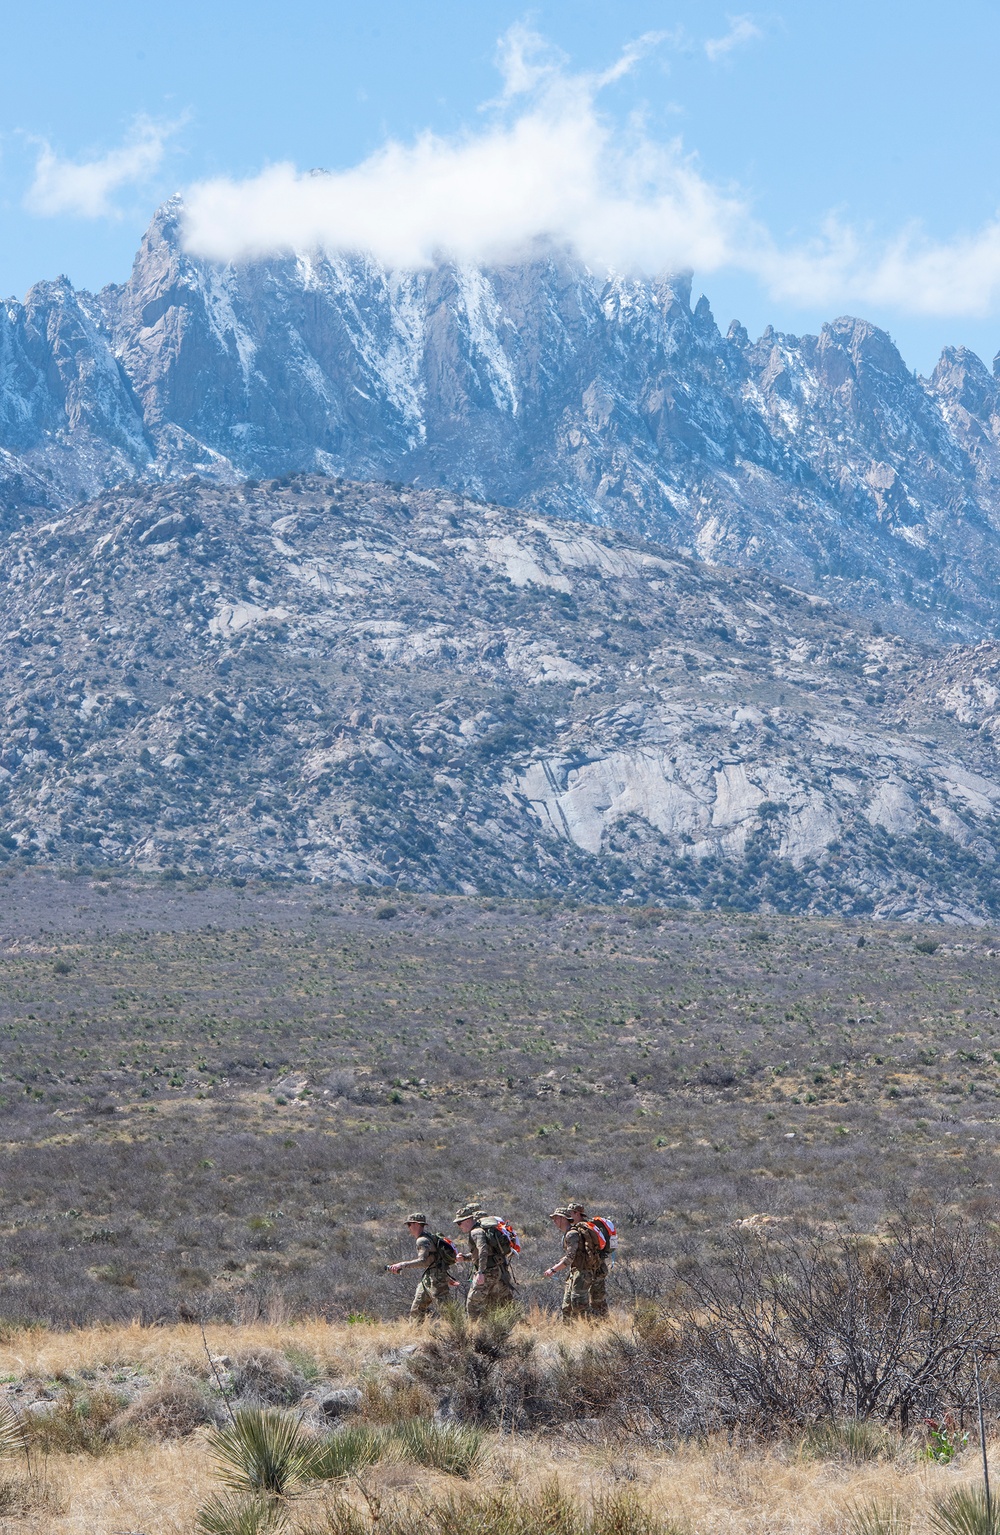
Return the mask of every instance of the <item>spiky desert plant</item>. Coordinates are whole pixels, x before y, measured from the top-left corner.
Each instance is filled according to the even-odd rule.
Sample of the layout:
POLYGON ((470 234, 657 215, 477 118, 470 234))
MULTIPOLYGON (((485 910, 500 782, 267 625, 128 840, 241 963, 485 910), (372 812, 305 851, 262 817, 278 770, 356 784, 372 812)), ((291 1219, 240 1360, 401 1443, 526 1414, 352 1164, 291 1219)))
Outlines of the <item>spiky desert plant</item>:
POLYGON ((439 1424, 428 1420, 416 1418, 395 1427, 394 1436, 407 1456, 418 1463, 466 1479, 471 1475, 482 1457, 484 1446, 483 1434, 474 1428, 439 1424))
POLYGON ((278 1497, 294 1495, 310 1477, 309 1466, 310 1446, 303 1436, 301 1418, 276 1408, 241 1408, 234 1411, 232 1423, 209 1433, 208 1444, 225 1484, 237 1492, 278 1497))
POLYGON ((895 1442, 884 1424, 857 1419, 836 1422, 826 1420, 809 1429, 804 1441, 804 1450, 818 1457, 842 1457, 858 1463, 890 1459, 895 1447, 895 1442))
POLYGON ((278 1535, 287 1525, 286 1513, 281 1504, 273 1499, 213 1495, 197 1514, 196 1528, 200 1535, 278 1535))
POLYGON ((882 1500, 876 1497, 848 1507, 847 1514, 849 1535, 909 1535, 912 1523, 911 1510, 897 1499, 882 1500))
POLYGON ((26 1452, 26 1436, 22 1422, 8 1400, 2 1399, 0 1403, 0 1457, 26 1452))
POLYGON ((361 1425, 349 1425, 307 1446, 305 1460, 305 1473, 311 1480, 328 1481, 344 1477, 380 1459, 386 1447, 387 1437, 384 1431, 361 1425))
POLYGON ((936 1503, 930 1514, 930 1525, 937 1535, 1000 1535, 1000 1505, 995 1498, 987 1499, 985 1488, 978 1486, 971 1486, 958 1489, 936 1503))

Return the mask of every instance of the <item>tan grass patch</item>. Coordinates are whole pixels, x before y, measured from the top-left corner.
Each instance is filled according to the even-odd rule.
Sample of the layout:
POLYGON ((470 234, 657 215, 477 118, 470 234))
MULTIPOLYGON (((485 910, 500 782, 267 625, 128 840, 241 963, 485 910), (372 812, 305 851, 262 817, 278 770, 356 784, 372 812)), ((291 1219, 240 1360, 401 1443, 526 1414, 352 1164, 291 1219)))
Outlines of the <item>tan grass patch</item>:
MULTIPOLYGON (((490 1449, 479 1472, 466 1483, 394 1458, 366 1470, 360 1481, 379 1497, 438 1497, 488 1494, 508 1485, 530 1495, 557 1478, 565 1492, 589 1501, 626 1480, 652 1509, 692 1535, 838 1535, 847 1530, 850 1507, 872 1499, 897 1500, 915 1512, 914 1531, 923 1532, 932 1499, 977 1476, 970 1456, 959 1469, 931 1466, 911 1460, 862 1467, 797 1458, 794 1446, 742 1451, 720 1443, 685 1447, 670 1455, 651 1455, 640 1447, 616 1443, 595 1448, 564 1441, 490 1436, 490 1449)), ((197 1509, 219 1485, 200 1433, 189 1440, 123 1450, 110 1457, 52 1456, 48 1476, 58 1493, 57 1506, 38 1509, 0 1528, 32 1535, 121 1535, 122 1531, 148 1531, 160 1535, 190 1535, 197 1509)), ((293 1529, 315 1523, 334 1491, 322 1488, 294 1503, 293 1529)))
MULTIPOLYGON (((487 1495, 505 1488, 533 1497, 555 1478, 566 1493, 589 1501, 626 1485, 663 1518, 690 1535, 847 1535, 852 1508, 871 1501, 897 1501, 914 1513, 914 1535, 924 1535, 933 1500, 978 1477, 978 1457, 970 1450, 950 1468, 918 1460, 916 1446, 902 1445, 894 1459, 856 1464, 845 1458, 822 1458, 803 1441, 787 1440, 763 1447, 736 1448, 719 1439, 666 1451, 593 1425, 571 1425, 559 1434, 487 1435, 483 1461, 466 1483, 393 1454, 347 1484, 363 1508, 360 1485, 387 1499, 487 1495)), ((156 1535, 190 1535, 198 1507, 220 1486, 201 1429, 182 1440, 115 1445, 104 1455, 52 1453, 45 1462, 46 1502, 0 1515, 2 1535, 121 1535, 124 1530, 156 1535)), ((0 1372, 45 1378, 107 1367, 137 1366, 156 1382, 209 1373, 200 1329, 190 1326, 145 1329, 135 1326, 88 1328, 62 1334, 33 1330, 12 1336, 0 1348, 0 1372)), ((233 1355, 250 1350, 290 1350, 315 1357, 323 1376, 361 1379, 382 1356, 417 1337, 407 1322, 354 1326, 316 1321, 287 1326, 209 1327, 206 1335, 211 1353, 233 1355)), ((531 1328, 542 1350, 584 1349, 595 1334, 588 1328, 567 1331, 539 1317, 531 1328)), ((337 1488, 315 1489, 293 1505, 292 1531, 314 1527, 337 1488)), ((23 1464, 12 1459, 2 1468, 13 1481, 23 1476, 23 1464)))
MULTIPOLYGON (((76 1375, 87 1369, 134 1367, 155 1377, 176 1373, 206 1374, 209 1365, 200 1328, 189 1323, 148 1329, 137 1322, 126 1325, 97 1325, 58 1333, 33 1327, 9 1333, 0 1344, 0 1374, 51 1379, 59 1374, 76 1375)), ((272 1350, 283 1353, 289 1350, 314 1357, 322 1374, 334 1377, 358 1375, 377 1356, 415 1342, 420 1335, 407 1320, 356 1324, 330 1323, 320 1318, 285 1324, 258 1323, 240 1327, 211 1323, 205 1326, 205 1339, 212 1356, 230 1356, 272 1350)), ((539 1344, 554 1344, 578 1353, 600 1333, 586 1326, 568 1329, 550 1315, 533 1309, 515 1331, 529 1330, 539 1344)))

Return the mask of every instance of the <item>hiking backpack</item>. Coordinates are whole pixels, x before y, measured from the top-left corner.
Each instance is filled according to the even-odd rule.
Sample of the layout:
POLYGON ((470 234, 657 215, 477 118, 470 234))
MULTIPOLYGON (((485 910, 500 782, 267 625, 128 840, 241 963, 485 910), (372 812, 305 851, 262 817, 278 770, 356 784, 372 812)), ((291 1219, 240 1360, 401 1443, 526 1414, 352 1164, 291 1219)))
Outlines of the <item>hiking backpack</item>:
POLYGON ((456 1244, 443 1234, 427 1232, 425 1234, 435 1242, 435 1262, 447 1267, 454 1265, 458 1260, 459 1253, 456 1244))
POLYGON ((521 1251, 520 1242, 515 1229, 509 1222, 498 1219, 497 1224, 498 1228, 508 1243, 510 1251, 518 1255, 521 1251))
POLYGON ((574 1266, 588 1271, 599 1268, 606 1239, 593 1223, 586 1221, 579 1221, 570 1228, 580 1236, 583 1246, 583 1252, 581 1256, 578 1249, 577 1261, 574 1266))
POLYGON ((505 1258, 511 1254, 519 1254, 521 1250, 520 1244, 516 1231, 510 1223, 498 1217, 483 1217, 479 1222, 480 1227, 489 1234, 491 1233, 496 1236, 505 1258))
POLYGON ((596 1229, 603 1239, 602 1248, 611 1259, 616 1254, 618 1245, 618 1236, 615 1224, 608 1217, 591 1217, 588 1223, 596 1229))

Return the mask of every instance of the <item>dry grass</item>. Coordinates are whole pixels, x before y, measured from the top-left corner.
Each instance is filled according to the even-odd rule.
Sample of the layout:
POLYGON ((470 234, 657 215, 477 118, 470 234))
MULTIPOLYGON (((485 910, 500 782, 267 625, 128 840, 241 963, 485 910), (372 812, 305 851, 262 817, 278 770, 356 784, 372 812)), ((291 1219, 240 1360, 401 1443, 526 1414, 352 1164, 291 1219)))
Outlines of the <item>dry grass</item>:
MULTIPOLYGON (((587 1502, 626 1488, 681 1535, 851 1535, 851 1510, 867 1505, 896 1503, 913 1514, 913 1535, 925 1535, 934 1501, 978 1477, 978 1454, 970 1449, 950 1468, 920 1460, 916 1443, 890 1440, 884 1459, 858 1463, 802 1439, 780 1439, 769 1446, 739 1448, 720 1438, 663 1448, 584 1422, 548 1435, 484 1435, 484 1455, 468 1481, 461 1482, 399 1454, 388 1455, 351 1482, 348 1495, 367 1508, 361 1489, 387 1507, 399 1500, 483 1497, 505 1490, 535 1497, 556 1479, 564 1493, 587 1502)), ((52 1535, 191 1535, 197 1510, 220 1485, 203 1429, 186 1439, 111 1445, 103 1455, 52 1453, 45 1463, 46 1497, 18 1514, 13 1494, 9 1515, 0 1511, 0 1531, 52 1535)), ((0 1372, 42 1378, 138 1364, 151 1379, 169 1380, 203 1373, 208 1369, 199 1329, 193 1327, 94 1327, 61 1334, 33 1330, 9 1339, 0 1350, 0 1372)), ((344 1327, 317 1321, 287 1327, 208 1328, 209 1347, 217 1354, 270 1350, 312 1356, 328 1376, 362 1378, 378 1357, 414 1339, 406 1323, 344 1327)), ((307 1493, 292 1505, 291 1534, 323 1528, 324 1509, 345 1493, 329 1487, 307 1493)), ((537 1319, 537 1347, 585 1348, 588 1333, 559 1334, 547 1319, 537 1319)), ((9 1459, 3 1469, 14 1484, 23 1482, 23 1465, 9 1459)))
MULTIPOLYGON (((863 1467, 798 1457, 793 1447, 761 1452, 740 1451, 720 1443, 686 1447, 668 1455, 648 1456, 640 1446, 493 1440, 480 1472, 462 1486, 460 1495, 483 1496, 509 1486, 531 1496, 558 1479, 563 1490, 586 1501, 605 1495, 612 1487, 630 1486, 651 1509, 689 1535, 837 1535, 850 1529, 850 1510, 864 1503, 896 1501, 913 1512, 916 1535, 924 1531, 933 1500, 976 1476, 971 1461, 956 1469, 924 1465, 914 1459, 863 1467)), ((58 1494, 55 1504, 0 1528, 50 1535, 122 1535, 122 1531, 190 1535, 197 1509, 218 1486, 203 1444, 197 1440, 126 1450, 102 1462, 79 1456, 53 1456, 48 1473, 58 1494)), ((368 1492, 384 1500, 455 1496, 454 1480, 420 1466, 389 1460, 372 1467, 362 1478, 368 1492)), ((323 1507, 338 1494, 326 1490, 295 1501, 292 1530, 321 1524, 323 1507)))
MULTIPOLYGON (((159 1376, 172 1370, 203 1375, 209 1366, 200 1328, 191 1324, 149 1328, 136 1323, 123 1326, 95 1326, 56 1333, 38 1327, 12 1332, 0 1346, 0 1374, 32 1375, 48 1379, 62 1373, 77 1375, 88 1369, 134 1365, 159 1376)), ((294 1350, 314 1356, 325 1374, 356 1374, 376 1349, 396 1347, 413 1339, 413 1328, 406 1322, 334 1326, 320 1319, 287 1325, 259 1324, 242 1328, 209 1324, 204 1333, 212 1356, 233 1356, 241 1353, 294 1350)))
MULTIPOLYGON (((133 1366, 158 1377, 179 1373, 204 1375, 209 1368, 200 1327, 186 1324, 150 1328, 134 1323, 123 1326, 99 1325, 59 1332, 34 1327, 9 1331, 0 1345, 0 1376, 31 1376, 48 1380, 61 1374, 77 1376, 88 1370, 133 1366)), ((329 1323, 320 1318, 285 1324, 256 1324, 244 1327, 207 1323, 204 1334, 211 1354, 216 1357, 271 1351, 314 1358, 322 1375, 334 1377, 359 1375, 375 1355, 414 1343, 416 1333, 406 1318, 393 1322, 329 1323)), ((557 1317, 531 1310, 519 1326, 531 1331, 538 1343, 582 1348, 590 1335, 582 1331, 568 1339, 557 1317)))

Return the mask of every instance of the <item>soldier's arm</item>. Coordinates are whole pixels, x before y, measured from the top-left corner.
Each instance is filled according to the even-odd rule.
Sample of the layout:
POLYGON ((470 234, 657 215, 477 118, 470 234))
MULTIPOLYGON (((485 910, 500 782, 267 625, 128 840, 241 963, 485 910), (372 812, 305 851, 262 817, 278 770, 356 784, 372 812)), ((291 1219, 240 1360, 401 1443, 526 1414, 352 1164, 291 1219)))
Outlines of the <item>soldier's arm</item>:
POLYGON ((417 1242, 417 1255, 414 1259, 401 1261, 389 1266, 391 1272, 398 1274, 404 1270, 416 1267, 426 1270, 430 1267, 433 1260, 433 1246, 426 1238, 419 1238, 417 1242))
POLYGON ((479 1227, 471 1235, 474 1240, 470 1241, 473 1251, 473 1255, 476 1267, 474 1276, 472 1281, 473 1285, 481 1286, 486 1284, 486 1278, 490 1268, 490 1258, 489 1243, 486 1235, 479 1227))
POLYGON ((568 1232, 564 1240, 564 1250, 563 1257, 555 1264, 545 1271, 545 1277, 551 1277, 555 1274, 566 1269, 569 1265, 579 1246, 580 1238, 578 1232, 568 1232))

